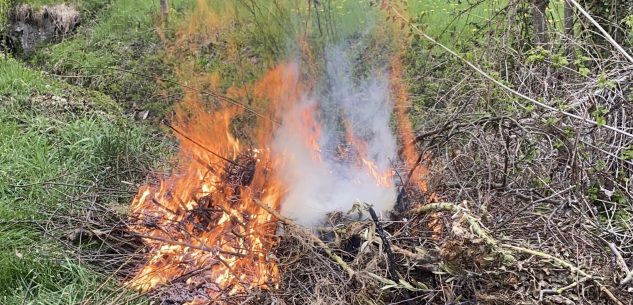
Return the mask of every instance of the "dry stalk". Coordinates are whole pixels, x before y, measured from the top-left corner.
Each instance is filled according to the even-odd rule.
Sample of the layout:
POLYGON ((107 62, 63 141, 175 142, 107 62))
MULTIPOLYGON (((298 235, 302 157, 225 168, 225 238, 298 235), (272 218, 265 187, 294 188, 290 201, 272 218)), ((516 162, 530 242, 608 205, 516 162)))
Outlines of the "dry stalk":
POLYGON ((419 253, 415 253, 409 250, 392 244, 391 247, 394 252, 407 257, 415 261, 427 261, 431 258, 427 255, 419 253))
POLYGON ((412 210, 412 213, 417 214, 426 214, 432 212, 448 211, 456 214, 460 214, 466 219, 474 233, 478 236, 483 239, 486 244, 495 248, 499 242, 490 236, 475 217, 468 213, 466 209, 456 205, 452 203, 436 203, 428 204, 412 210))
POLYGON ((616 245, 613 243, 608 243, 609 248, 611 249, 614 254, 616 258, 616 262, 617 264, 625 274, 625 275, 624 279, 620 282, 620 285, 624 285, 631 281, 633 278, 633 271, 630 270, 627 265, 616 245))
POLYGON ((423 285, 417 284, 412 284, 402 279, 397 282, 392 280, 367 271, 358 272, 352 268, 328 246, 324 242, 309 231, 290 219, 283 216, 269 206, 258 200, 254 200, 255 203, 274 216, 285 225, 293 228, 294 229, 306 238, 312 243, 316 245, 326 252, 330 259, 336 263, 347 272, 350 278, 353 278, 361 274, 365 275, 391 288, 404 288, 412 291, 429 289, 423 285))
MULTIPOLYGON (((491 237, 483 228, 479 223, 476 218, 468 213, 467 210, 452 203, 435 203, 433 204, 429 204, 413 210, 414 213, 421 214, 425 214, 430 212, 445 211, 462 214, 466 218, 474 233, 485 241, 489 246, 497 246, 501 248, 505 248, 520 253, 532 255, 553 261, 566 268, 572 272, 594 282, 600 289, 604 293, 605 293, 612 302, 618 305, 625 305, 617 299, 613 293, 594 276, 569 262, 546 253, 527 248, 500 243, 491 237)), ((564 291, 578 284, 577 282, 573 284, 562 288, 560 288, 564 291)))

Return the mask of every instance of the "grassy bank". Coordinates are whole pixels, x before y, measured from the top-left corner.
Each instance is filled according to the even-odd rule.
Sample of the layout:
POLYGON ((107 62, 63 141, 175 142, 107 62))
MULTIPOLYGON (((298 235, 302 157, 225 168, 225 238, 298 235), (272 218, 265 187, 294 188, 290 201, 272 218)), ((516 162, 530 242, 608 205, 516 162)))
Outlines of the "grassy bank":
MULTIPOLYGON (((157 78, 174 80, 171 63, 164 61, 159 36, 156 29, 161 24, 158 1, 135 1, 117 0, 109 1, 75 0, 70 2, 81 10, 81 25, 74 35, 57 44, 43 46, 34 54, 28 58, 28 62, 35 67, 54 75, 65 82, 101 92, 115 100, 128 112, 149 110, 151 117, 160 118, 169 110, 168 106, 178 99, 178 87, 166 82, 159 86, 157 78)), ((177 19, 182 10, 186 7, 186 1, 170 1, 171 9, 170 13, 172 20, 177 19)), ((36 6, 54 2, 47 0, 32 0, 31 3, 36 6)))
MULTIPOLYGON (((76 304, 85 299, 90 304, 106 304, 113 296, 123 293, 115 280, 106 281, 106 277, 92 266, 76 260, 77 254, 68 249, 68 235, 78 228, 57 226, 53 231, 50 222, 59 222, 61 217, 88 217, 87 213, 96 205, 125 209, 134 191, 133 184, 143 179, 145 173, 166 150, 165 142, 155 136, 151 128, 134 122, 124 116, 119 106, 106 95, 65 84, 26 67, 22 63, 9 59, 0 63, 0 304, 76 304), (121 192, 105 192, 106 188, 118 188, 121 192)), ((87 246, 80 242, 77 247, 87 246)))

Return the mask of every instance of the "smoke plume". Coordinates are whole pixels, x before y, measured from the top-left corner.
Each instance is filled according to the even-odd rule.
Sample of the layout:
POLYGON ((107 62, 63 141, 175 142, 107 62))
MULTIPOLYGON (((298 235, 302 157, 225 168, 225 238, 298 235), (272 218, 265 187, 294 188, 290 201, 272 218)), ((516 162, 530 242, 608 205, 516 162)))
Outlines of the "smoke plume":
POLYGON ((395 204, 396 196, 391 165, 396 156, 396 141, 389 124, 392 106, 389 96, 389 75, 382 69, 375 69, 362 79, 353 78, 353 64, 341 46, 329 48, 326 52, 326 72, 324 77, 310 93, 306 93, 300 100, 283 113, 281 126, 276 130, 272 151, 283 160, 278 172, 288 190, 281 205, 281 213, 307 226, 314 226, 324 219, 325 214, 332 211, 347 211, 358 201, 372 204, 377 211, 387 211, 395 204))

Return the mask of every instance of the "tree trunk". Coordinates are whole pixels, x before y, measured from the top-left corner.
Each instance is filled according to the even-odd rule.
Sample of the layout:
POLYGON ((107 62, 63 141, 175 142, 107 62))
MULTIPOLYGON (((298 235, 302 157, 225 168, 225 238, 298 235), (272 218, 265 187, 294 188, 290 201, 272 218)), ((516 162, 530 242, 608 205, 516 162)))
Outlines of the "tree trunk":
POLYGON ((573 56, 573 41, 575 37, 574 28, 574 6, 568 1, 564 1, 564 27, 566 39, 566 47, 565 45, 566 52, 569 57, 573 56))
POLYGON ((548 42, 547 23, 546 10, 549 0, 532 0, 532 19, 536 45, 546 48, 548 42))
POLYGON ((169 12, 168 0, 160 0, 161 13, 162 15, 164 24, 167 25, 169 12))

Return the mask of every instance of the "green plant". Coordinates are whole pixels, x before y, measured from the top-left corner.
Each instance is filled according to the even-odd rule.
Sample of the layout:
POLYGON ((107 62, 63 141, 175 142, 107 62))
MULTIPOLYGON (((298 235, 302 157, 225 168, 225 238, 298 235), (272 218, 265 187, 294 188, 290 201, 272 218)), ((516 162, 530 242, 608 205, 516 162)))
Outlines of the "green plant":
MULTIPOLYGON (((142 181, 148 168, 159 168, 158 160, 164 160, 169 152, 169 142, 157 136, 152 127, 138 124, 125 117, 110 98, 101 94, 54 80, 12 58, 0 65, 0 303, 9 305, 18 304, 74 304, 83 303, 106 304, 117 297, 125 305, 129 291, 120 288, 120 283, 91 266, 74 259, 79 253, 71 253, 59 241, 65 239, 69 229, 44 233, 40 229, 39 224, 55 217, 65 220, 72 215, 82 215, 87 203, 76 198, 95 198, 100 206, 128 205, 136 188, 128 184, 142 181), (68 106, 75 103, 94 106, 76 109, 68 106), (122 191, 114 192, 102 192, 108 187, 122 191)), ((145 302, 139 298, 136 303, 145 302)))
POLYGON ((606 116, 609 112, 609 109, 603 106, 599 105, 597 105, 595 109, 592 113, 593 118, 596 122, 598 126, 602 126, 602 125, 606 124, 606 116))
POLYGON ((608 78, 604 72, 598 75, 598 87, 602 89, 614 89, 617 85, 617 83, 613 80, 608 78))

